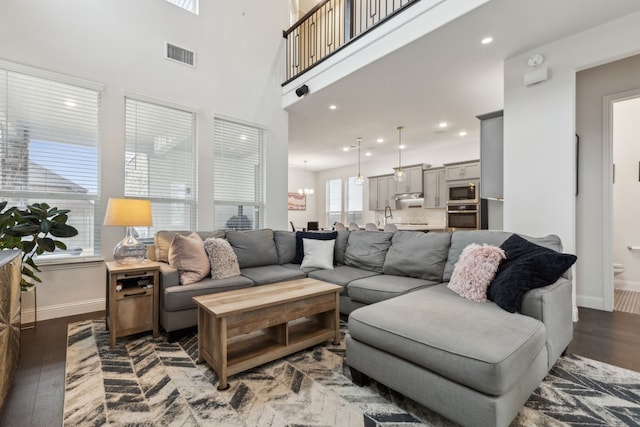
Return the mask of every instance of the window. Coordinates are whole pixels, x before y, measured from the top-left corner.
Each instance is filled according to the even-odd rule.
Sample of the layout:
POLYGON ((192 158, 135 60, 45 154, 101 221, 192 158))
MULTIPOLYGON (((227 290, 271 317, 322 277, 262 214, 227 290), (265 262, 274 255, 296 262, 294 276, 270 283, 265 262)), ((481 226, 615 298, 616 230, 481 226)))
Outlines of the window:
POLYGON ((349 223, 354 222, 359 224, 363 224, 363 186, 355 185, 355 177, 349 177, 346 182, 346 192, 345 196, 346 202, 346 213, 345 223, 349 223))
POLYGON ((327 225, 331 226, 336 222, 342 222, 346 224, 354 222, 360 224, 363 222, 363 187, 355 184, 355 177, 348 177, 344 182, 344 192, 343 189, 343 179, 334 179, 327 181, 327 225))
POLYGON ((342 222, 342 179, 334 179, 328 181, 326 195, 327 193, 327 226, 332 226, 336 222, 342 222))
POLYGON ((197 15, 199 12, 198 4, 198 0, 165 0, 183 9, 193 13, 197 15))
POLYGON ((224 119, 215 117, 214 122, 214 221, 215 229, 238 230, 249 230, 264 227, 264 215, 266 171, 264 166, 265 162, 265 149, 263 139, 263 128, 228 119, 224 119))
POLYGON ((151 239, 157 230, 196 230, 197 193, 196 182, 197 173, 196 162, 196 113, 129 98, 125 98, 126 107, 125 118, 125 137, 126 141, 125 156, 125 197, 149 199, 152 203, 153 227, 136 227, 140 239, 151 239))
MULTIPOLYGON (((99 213, 99 179, 100 91, 92 88, 83 87, 0 68, 0 199, 9 201, 9 206, 24 207, 29 204, 43 202, 60 209, 70 209, 68 224, 78 229, 78 235, 64 240, 68 250, 40 255, 49 258, 99 255, 99 248, 101 219, 96 217, 99 213)), ((68 76, 60 79, 69 80, 68 76)))

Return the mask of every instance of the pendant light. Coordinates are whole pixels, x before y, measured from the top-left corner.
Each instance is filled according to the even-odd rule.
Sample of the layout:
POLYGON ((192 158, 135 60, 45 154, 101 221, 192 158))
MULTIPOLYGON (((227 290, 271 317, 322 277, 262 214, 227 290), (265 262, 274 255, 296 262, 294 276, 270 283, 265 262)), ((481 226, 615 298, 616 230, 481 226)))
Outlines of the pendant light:
POLYGON ((307 162, 305 159, 304 164, 305 165, 304 172, 304 188, 299 188, 297 192, 301 195, 313 195, 314 193, 314 189, 312 188, 307 188, 307 162))
POLYGON ((394 180, 398 182, 400 182, 405 181, 406 177, 406 175, 401 165, 401 152, 402 148, 401 137, 401 133, 403 128, 404 127, 401 126, 397 127, 398 133, 398 158, 399 156, 398 166, 394 173, 394 180))
POLYGON ((355 185, 362 186, 364 182, 364 178, 361 174, 360 167, 360 154, 362 137, 358 137, 357 139, 358 143, 358 174, 354 181, 355 185))

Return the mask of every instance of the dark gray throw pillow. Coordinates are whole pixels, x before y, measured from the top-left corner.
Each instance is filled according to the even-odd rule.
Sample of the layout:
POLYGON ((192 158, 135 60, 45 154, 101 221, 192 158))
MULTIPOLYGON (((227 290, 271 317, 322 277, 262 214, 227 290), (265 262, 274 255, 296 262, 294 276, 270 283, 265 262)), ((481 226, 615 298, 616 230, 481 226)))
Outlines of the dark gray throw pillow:
POLYGON ((532 243, 516 234, 512 234, 500 247, 506 252, 506 259, 501 264, 495 277, 487 291, 488 298, 505 310, 513 313, 520 310, 523 296, 529 290, 550 285, 560 278, 565 271, 574 264, 577 259, 576 255, 560 253, 532 243))
POLYGON ((304 253, 303 238, 321 240, 331 240, 337 238, 337 232, 296 232, 296 252, 294 260, 291 262, 294 264, 301 264, 304 257, 304 253))

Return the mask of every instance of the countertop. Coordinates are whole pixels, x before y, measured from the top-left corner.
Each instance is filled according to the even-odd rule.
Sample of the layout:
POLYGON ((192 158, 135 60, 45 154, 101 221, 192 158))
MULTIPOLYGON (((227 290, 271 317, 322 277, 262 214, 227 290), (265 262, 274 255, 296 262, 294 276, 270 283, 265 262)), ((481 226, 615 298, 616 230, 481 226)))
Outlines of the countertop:
MULTIPOLYGON (((444 225, 436 224, 414 223, 394 223, 399 230, 404 231, 422 231, 443 230, 446 228, 444 225)), ((380 230, 383 230, 383 227, 381 225, 380 230)))

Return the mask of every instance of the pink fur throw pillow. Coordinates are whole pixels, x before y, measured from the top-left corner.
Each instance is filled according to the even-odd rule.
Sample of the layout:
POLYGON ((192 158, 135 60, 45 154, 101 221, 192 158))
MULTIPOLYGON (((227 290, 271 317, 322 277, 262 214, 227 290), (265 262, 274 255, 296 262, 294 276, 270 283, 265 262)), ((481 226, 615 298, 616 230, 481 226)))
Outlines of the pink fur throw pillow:
POLYGON ((180 285, 187 285, 195 283, 203 279, 208 276, 210 271, 209 260, 204 248, 202 240, 198 234, 194 232, 188 236, 184 236, 179 234, 175 235, 169 247, 168 256, 168 260, 170 265, 178 270, 180 285))
POLYGON ((239 276, 240 272, 238 260, 236 254, 228 241, 221 238, 209 238, 204 241, 204 247, 209 257, 211 272, 211 277, 214 279, 221 279, 231 277, 239 276))
POLYGON ((461 296, 470 300, 481 302, 487 302, 487 290, 496 273, 501 261, 506 258, 505 252, 500 248, 495 246, 474 244, 470 244, 464 248, 454 268, 448 288, 455 292, 461 296))

